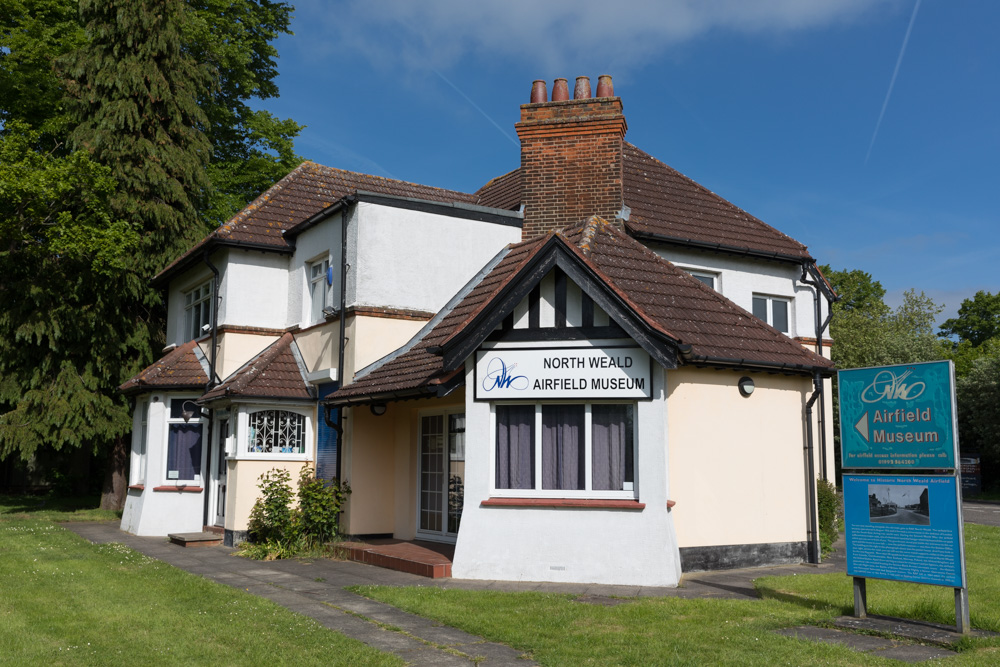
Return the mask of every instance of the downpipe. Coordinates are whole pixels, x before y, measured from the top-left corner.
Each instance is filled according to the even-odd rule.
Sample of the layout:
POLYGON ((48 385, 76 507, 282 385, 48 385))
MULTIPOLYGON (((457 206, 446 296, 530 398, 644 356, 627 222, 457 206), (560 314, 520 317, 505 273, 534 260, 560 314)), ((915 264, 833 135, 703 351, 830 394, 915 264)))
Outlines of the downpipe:
POLYGON ((817 487, 815 469, 815 453, 812 417, 813 405, 822 395, 822 377, 817 373, 813 376, 814 390, 805 407, 805 415, 807 430, 807 459, 809 523, 809 532, 808 563, 819 564, 821 560, 821 549, 818 526, 817 487))

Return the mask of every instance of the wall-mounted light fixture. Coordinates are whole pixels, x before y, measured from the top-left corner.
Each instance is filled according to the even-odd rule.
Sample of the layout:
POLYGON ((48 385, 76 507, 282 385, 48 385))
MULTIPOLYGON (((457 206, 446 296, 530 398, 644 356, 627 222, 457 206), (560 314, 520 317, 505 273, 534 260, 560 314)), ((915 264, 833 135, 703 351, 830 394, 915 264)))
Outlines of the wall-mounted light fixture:
POLYGON ((753 378, 746 376, 742 376, 738 382, 738 386, 740 394, 745 397, 749 397, 755 391, 755 384, 753 378))
POLYGON ((370 405, 370 412, 375 416, 382 416, 387 412, 387 407, 385 404, 377 403, 370 405))
POLYGON ((186 424, 197 414, 199 418, 206 418, 209 416, 207 412, 204 412, 194 401, 188 400, 182 404, 182 410, 181 415, 186 424))

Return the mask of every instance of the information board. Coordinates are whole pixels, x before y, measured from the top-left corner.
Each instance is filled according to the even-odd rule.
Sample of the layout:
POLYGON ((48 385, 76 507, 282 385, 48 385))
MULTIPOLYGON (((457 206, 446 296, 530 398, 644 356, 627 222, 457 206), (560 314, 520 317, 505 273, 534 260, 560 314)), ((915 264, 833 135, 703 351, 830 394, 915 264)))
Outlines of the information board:
POLYGON ((954 374, 951 360, 903 365, 846 370, 838 372, 842 468, 893 469, 954 469, 957 463, 956 416, 954 406, 954 374))
POLYGON ((847 555, 847 574, 856 577, 888 579, 961 588, 965 588, 965 571, 958 489, 955 476, 883 475, 845 475, 843 479, 847 555))

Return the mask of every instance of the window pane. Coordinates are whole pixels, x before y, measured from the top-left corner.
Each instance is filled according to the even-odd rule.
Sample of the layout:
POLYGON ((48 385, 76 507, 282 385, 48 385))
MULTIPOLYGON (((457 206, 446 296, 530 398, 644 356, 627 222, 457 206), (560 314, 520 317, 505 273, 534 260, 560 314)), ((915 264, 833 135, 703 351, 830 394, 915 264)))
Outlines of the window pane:
POLYGON ((788 310, 788 302, 776 299, 772 301, 772 311, 773 317, 772 326, 782 332, 789 333, 788 310))
POLYGON ((305 417, 299 414, 281 410, 265 410, 249 414, 249 436, 248 451, 252 453, 287 453, 299 454, 304 453, 304 433, 305 417))
POLYGON ((715 280, 714 276, 703 274, 692 274, 695 278, 711 288, 715 289, 715 280))
POLYGON ((534 489, 534 429, 535 407, 531 405, 497 405, 496 412, 497 433, 496 470, 495 486, 499 489, 534 489))
POLYGON ((634 407, 630 405, 594 405, 592 409, 592 481, 594 490, 624 490, 624 482, 632 482, 634 477, 633 466, 632 412, 634 407))
POLYGON ((200 479, 201 472, 202 424, 170 424, 168 438, 167 471, 166 478, 170 480, 183 481, 194 481, 200 479))
POLYGON ((583 490, 585 481, 584 429, 585 411, 584 405, 544 405, 542 409, 542 489, 583 490))
POLYGON ((768 302, 767 298, 754 296, 753 299, 753 304, 752 311, 754 316, 766 322, 769 322, 768 315, 768 302))
POLYGON ((438 532, 442 531, 442 524, 444 496, 443 484, 445 471, 445 446, 444 419, 442 415, 423 417, 421 421, 420 464, 420 529, 438 532))

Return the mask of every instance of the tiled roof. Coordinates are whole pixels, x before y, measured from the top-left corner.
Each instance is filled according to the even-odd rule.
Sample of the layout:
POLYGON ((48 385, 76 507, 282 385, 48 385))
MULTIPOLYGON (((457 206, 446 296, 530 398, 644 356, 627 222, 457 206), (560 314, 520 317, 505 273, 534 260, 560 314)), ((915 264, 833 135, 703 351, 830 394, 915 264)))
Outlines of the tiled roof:
MULTIPOLYGON (((683 242, 750 250, 769 255, 777 254, 795 258, 809 259, 809 252, 805 246, 775 229, 631 144, 623 142, 623 202, 632 210, 626 225, 629 232, 636 235, 651 234, 683 242)), ((520 168, 487 182, 477 193, 481 203, 499 208, 514 209, 520 204, 522 187, 520 168)))
POLYGON ((479 199, 479 205, 508 210, 518 209, 522 201, 522 190, 520 174, 520 169, 516 169, 495 178, 478 190, 476 194, 479 199))
POLYGON ((206 357, 196 342, 193 340, 175 348, 161 358, 121 385, 118 389, 126 393, 137 393, 158 390, 200 389, 207 385, 210 368, 206 357))
POLYGON ((305 400, 315 399, 315 392, 306 379, 306 370, 291 332, 285 334, 231 375, 222 383, 204 394, 198 401, 203 403, 222 398, 259 398, 305 400))
POLYGON ((202 247, 220 242, 242 244, 253 247, 271 247, 277 250, 289 250, 291 246, 281 233, 305 220, 348 195, 360 190, 388 195, 440 202, 477 204, 478 199, 475 195, 327 167, 311 162, 304 162, 256 199, 234 217, 218 228, 163 270, 156 278, 161 278, 183 264, 202 247))
POLYGON ((510 251, 490 273, 410 351, 383 365, 329 396, 332 401, 366 397, 388 397, 428 393, 463 370, 445 371, 441 357, 430 352, 461 333, 464 327, 488 307, 504 286, 517 278, 521 270, 553 237, 584 263, 651 328, 678 346, 684 363, 723 363, 774 368, 784 366, 797 373, 811 368, 832 369, 832 364, 766 324, 688 274, 664 260, 612 224, 596 217, 585 223, 511 246, 510 251))

